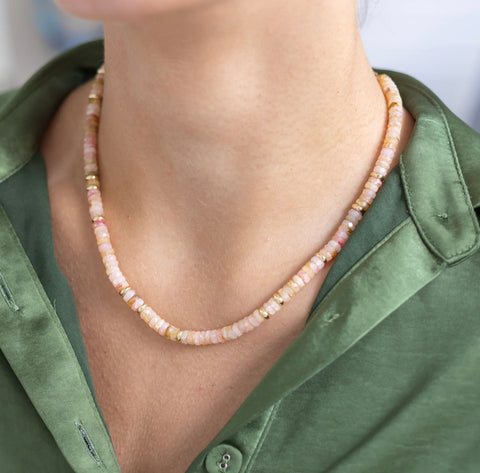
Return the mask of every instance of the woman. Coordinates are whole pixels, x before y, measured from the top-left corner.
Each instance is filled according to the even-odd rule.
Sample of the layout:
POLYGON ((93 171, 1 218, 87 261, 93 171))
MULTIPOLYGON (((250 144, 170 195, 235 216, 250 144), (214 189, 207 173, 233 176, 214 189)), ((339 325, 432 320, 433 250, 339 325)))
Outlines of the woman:
POLYGON ((4 209, 0 225, 2 309, 2 461, 7 472, 210 472, 475 472, 480 466, 478 421, 480 385, 478 374, 480 323, 478 319, 479 231, 478 225, 480 137, 451 114, 423 85, 399 73, 389 73, 405 102, 387 105, 386 96, 366 57, 358 31, 354 0, 309 2, 181 0, 100 1, 58 0, 59 6, 76 15, 105 21, 105 42, 82 46, 50 63, 20 90, 2 98, 0 201, 4 209), (322 269, 287 304, 275 298, 282 310, 244 335, 205 346, 188 346, 178 331, 167 328, 162 337, 131 312, 123 297, 143 316, 152 308, 173 326, 195 331, 228 326, 261 306, 333 236, 364 187, 384 143, 390 106, 399 108, 402 125, 392 158, 392 168, 377 197, 334 262, 325 259, 322 269), (104 230, 106 220, 123 274, 112 286, 96 247, 113 258, 104 230), (143 298, 138 304, 128 297, 127 279, 143 298), (99 207, 99 183, 105 214, 89 213, 89 204, 99 207), (84 156, 92 167, 87 173, 88 200, 85 190, 84 156), (91 111, 84 136, 86 103, 91 111), (104 70, 94 82, 95 71, 104 62, 104 70))

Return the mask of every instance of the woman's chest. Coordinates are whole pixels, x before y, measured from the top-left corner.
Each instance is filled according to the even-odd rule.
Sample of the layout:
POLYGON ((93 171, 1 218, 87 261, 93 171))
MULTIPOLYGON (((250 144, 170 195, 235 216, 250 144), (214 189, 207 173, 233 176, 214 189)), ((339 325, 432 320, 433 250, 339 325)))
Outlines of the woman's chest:
POLYGON ((83 311, 80 304, 80 321, 96 395, 109 430, 122 473, 151 473, 155 472, 184 473, 195 458, 213 439, 236 411, 286 348, 293 340, 295 333, 283 333, 259 346, 246 338, 220 346, 200 347, 183 346, 161 338, 129 313, 116 313, 113 317, 104 311, 83 311))

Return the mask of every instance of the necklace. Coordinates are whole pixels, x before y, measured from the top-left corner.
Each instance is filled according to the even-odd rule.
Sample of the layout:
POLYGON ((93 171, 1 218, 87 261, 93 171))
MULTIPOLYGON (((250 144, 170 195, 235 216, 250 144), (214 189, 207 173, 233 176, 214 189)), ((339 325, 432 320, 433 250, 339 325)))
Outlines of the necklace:
POLYGON ((90 215, 98 247, 109 279, 118 293, 129 306, 134 311, 154 330, 167 339, 190 345, 207 345, 221 343, 235 339, 251 331, 270 318, 295 296, 299 291, 315 277, 324 266, 336 257, 374 199, 386 176, 391 165, 399 141, 402 124, 402 101, 397 88, 391 78, 384 74, 376 76, 384 93, 388 109, 388 120, 382 148, 363 190, 330 240, 317 252, 277 291, 265 302, 251 313, 234 323, 220 328, 199 331, 178 328, 171 324, 153 310, 132 288, 121 271, 111 243, 102 203, 97 155, 98 131, 103 93, 104 66, 97 71, 88 100, 84 141, 84 170, 90 215))

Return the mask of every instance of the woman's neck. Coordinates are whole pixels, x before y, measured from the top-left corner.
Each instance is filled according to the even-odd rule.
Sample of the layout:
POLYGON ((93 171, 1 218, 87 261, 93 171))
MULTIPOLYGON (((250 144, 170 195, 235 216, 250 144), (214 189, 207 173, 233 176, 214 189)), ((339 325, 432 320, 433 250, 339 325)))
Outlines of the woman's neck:
POLYGON ((246 206, 250 215, 262 216, 279 205, 287 205, 301 190, 304 200, 322 196, 317 186, 327 187, 326 176, 355 172, 344 168, 364 159, 371 166, 383 136, 386 114, 385 101, 364 53, 356 25, 354 2, 242 2, 219 2, 187 11, 176 12, 134 24, 106 24, 106 79, 100 130, 100 158, 103 184, 112 196, 127 188, 137 213, 147 212, 151 202, 175 202, 195 215, 204 208, 226 213, 242 212, 241 206, 246 206))
MULTIPOLYGON (((243 267, 247 275, 257 270, 261 260, 270 269, 289 260, 291 267, 317 250, 335 230, 358 195, 373 166, 383 139, 387 117, 385 99, 364 53, 356 24, 354 0, 281 2, 273 1, 251 2, 233 1, 216 3, 129 24, 106 24, 105 88, 99 135, 99 157, 103 199, 110 227, 120 245, 141 254, 145 240, 149 249, 169 250, 171 268, 178 272, 179 261, 203 258, 205 264, 213 265, 212 274, 224 267, 243 267)), ((69 184, 76 172, 83 200, 81 154, 65 160, 72 148, 72 129, 80 130, 88 91, 85 87, 72 94, 60 110, 44 142, 44 155, 61 156, 57 164, 49 166, 49 179, 69 184)), ((407 142, 413 121, 406 111, 400 151, 407 142)), ((167 265, 165 259, 154 264, 167 265)))

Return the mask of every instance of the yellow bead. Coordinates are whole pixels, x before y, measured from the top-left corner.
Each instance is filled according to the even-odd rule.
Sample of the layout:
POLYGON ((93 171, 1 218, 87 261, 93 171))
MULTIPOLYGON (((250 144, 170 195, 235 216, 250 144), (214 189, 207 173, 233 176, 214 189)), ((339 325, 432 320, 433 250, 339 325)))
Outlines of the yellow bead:
POLYGON ((260 314, 265 318, 263 319, 269 319, 270 317, 270 316, 266 310, 265 310, 263 306, 258 309, 260 314))
POLYGON ((119 292, 119 295, 123 297, 125 294, 127 292, 132 289, 130 288, 132 287, 128 286, 124 288, 119 292))

